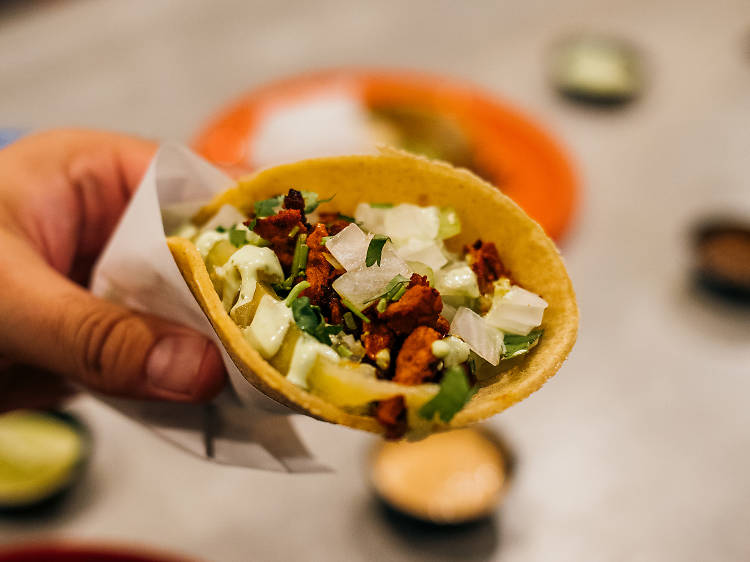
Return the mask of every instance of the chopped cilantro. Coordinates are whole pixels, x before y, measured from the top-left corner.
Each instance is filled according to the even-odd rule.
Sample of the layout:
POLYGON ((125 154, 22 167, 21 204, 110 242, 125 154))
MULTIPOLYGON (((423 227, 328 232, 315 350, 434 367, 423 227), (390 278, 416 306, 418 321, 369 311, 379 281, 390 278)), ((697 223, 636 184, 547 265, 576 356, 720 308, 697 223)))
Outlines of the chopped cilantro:
POLYGON ((401 284, 395 291, 392 295, 389 295, 391 301, 398 301, 403 295, 406 291, 407 290, 406 285, 407 284, 401 284))
POLYGON ((386 295, 392 292, 401 285, 410 282, 409 278, 407 278, 399 274, 393 277, 386 286, 386 295))
POLYGON ((315 192, 305 191, 301 191, 301 193, 305 202, 305 206, 304 211, 306 214, 314 212, 320 204, 324 203, 329 202, 335 197, 335 194, 327 199, 320 200, 319 195, 315 192))
POLYGON ((308 297, 299 297, 293 301, 291 306, 294 319, 300 329, 312 336, 322 343, 330 346, 332 343, 330 336, 340 332, 342 328, 340 325, 327 325, 319 307, 311 305, 308 297))
POLYGON ((391 280, 386 287, 386 293, 385 295, 388 300, 394 300, 394 295, 399 292, 401 288, 402 288, 410 282, 410 279, 398 274, 391 280))
POLYGON ((220 226, 217 226, 215 230, 220 233, 224 233, 228 230, 223 226, 219 225, 220 226))
POLYGON ((277 296, 281 297, 285 293, 289 291, 291 287, 291 283, 287 283, 292 279, 288 278, 282 282, 278 283, 271 283, 271 286, 277 296))
POLYGON ((281 204, 282 200, 282 196, 277 196, 275 197, 260 201, 254 203, 254 207, 255 213, 257 217, 267 217, 271 216, 275 214, 275 209, 281 204))
POLYGON ((393 207, 394 205, 393 203, 385 202, 380 202, 378 203, 370 203, 370 207, 380 209, 389 209, 393 207))
POLYGON ((537 344, 539 339, 543 333, 543 329, 532 330, 527 336, 510 334, 505 334, 504 339, 505 351, 503 354, 502 359, 507 359, 527 353, 529 350, 537 344))
POLYGON ((476 387, 471 387, 463 366, 455 366, 445 370, 440 384, 440 388, 436 396, 421 407, 418 413, 423 418, 430 420, 437 414, 443 422, 449 422, 465 405, 476 391, 476 387))
POLYGON ((306 289, 311 286, 308 281, 301 281, 296 285, 292 288, 287 296, 284 300, 284 304, 289 307, 291 307, 294 300, 306 289))
POLYGON ((381 263, 382 253, 385 243, 390 240, 390 238, 380 234, 376 234, 371 240, 368 246, 366 257, 365 266, 370 267, 376 263, 379 267, 381 263))
POLYGON ((411 281, 409 279, 399 274, 393 277, 386 286, 384 293, 381 294, 369 300, 366 304, 368 304, 377 300, 384 298, 388 301, 398 300, 402 296, 406 289, 406 285, 411 281))
POLYGON ((246 235, 247 231, 246 230, 237 228, 233 226, 229 231, 229 240, 235 247, 240 248, 248 243, 246 235))
POLYGON ((306 268, 309 250, 309 248, 306 243, 307 234, 303 233, 297 237, 294 251, 291 269, 291 276, 295 278, 298 273, 306 268))
POLYGON ((340 344, 336 346, 335 345, 334 349, 337 353, 337 354, 343 358, 348 359, 352 357, 353 355, 352 351, 349 348, 342 344, 340 344))
POLYGON ((300 271, 295 274, 291 274, 283 281, 279 283, 272 283, 271 285, 275 292, 280 296, 289 292, 294 285, 295 281, 306 278, 306 274, 304 271, 300 271))
POLYGON ((253 218, 246 221, 244 222, 245 226, 247 226, 248 230, 253 231, 257 223, 257 218, 253 218))
POLYGON ((353 315, 351 312, 347 311, 343 316, 344 325, 351 331, 355 331, 357 329, 357 325, 353 315))
POLYGON ((370 323, 370 319, 364 315, 362 311, 348 299, 344 297, 341 297, 341 301, 343 305, 351 311, 355 316, 359 317, 362 321, 366 323, 370 323))
POLYGON ((325 333, 329 336, 329 340, 331 335, 335 335, 340 333, 343 329, 343 327, 339 324, 333 325, 329 324, 325 324, 324 329, 325 333))

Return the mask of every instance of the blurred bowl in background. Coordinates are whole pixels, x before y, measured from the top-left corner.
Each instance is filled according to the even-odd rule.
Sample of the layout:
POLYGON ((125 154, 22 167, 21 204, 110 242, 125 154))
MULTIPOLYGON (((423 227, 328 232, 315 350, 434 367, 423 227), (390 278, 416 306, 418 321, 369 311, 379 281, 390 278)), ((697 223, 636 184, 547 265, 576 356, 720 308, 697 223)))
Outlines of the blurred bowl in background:
POLYGON ((377 444, 372 455, 370 478, 377 495, 390 507, 411 517, 436 524, 462 524, 489 516, 497 509, 508 487, 513 465, 509 450, 499 437, 484 430, 462 429, 432 435, 418 442, 386 441, 377 444))
POLYGON ((0 415, 0 514, 5 515, 21 514, 46 507, 59 501, 83 476, 92 450, 92 439, 88 428, 75 416, 61 411, 15 410, 0 415))
POLYGON ((693 234, 694 266, 696 279, 700 287, 726 299, 750 306, 750 221, 744 221, 738 218, 720 218, 716 217, 702 222, 695 228, 693 234))
POLYGON ((643 89, 644 77, 640 52, 626 40, 609 35, 592 33, 579 33, 557 41, 551 51, 549 74, 553 86, 563 95, 572 100, 600 106, 620 106, 637 98, 643 89))
POLYGON ((7 547, 0 547, 0 562, 188 562, 192 559, 181 556, 153 551, 142 547, 115 545, 78 543, 65 541, 39 541, 31 543, 15 545, 7 547))
POLYGON ((242 165, 256 169, 312 157, 374 152, 377 144, 388 144, 467 168, 488 180, 512 198, 554 238, 559 239, 571 222, 576 200, 576 183, 572 167, 563 151, 550 135, 516 109, 471 86, 447 78, 402 71, 343 69, 294 76, 253 90, 221 110, 202 130, 193 143, 196 151, 214 163, 231 166, 242 165))

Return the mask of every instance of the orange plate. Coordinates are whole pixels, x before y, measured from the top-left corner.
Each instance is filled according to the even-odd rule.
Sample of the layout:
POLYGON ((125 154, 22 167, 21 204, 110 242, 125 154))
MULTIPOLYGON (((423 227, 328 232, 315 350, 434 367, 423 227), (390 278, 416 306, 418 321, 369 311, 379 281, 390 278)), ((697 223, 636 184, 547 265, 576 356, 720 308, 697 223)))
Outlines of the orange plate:
POLYGON ((306 74, 277 81, 250 92, 223 110, 203 129, 194 142, 196 151, 217 164, 230 165, 246 165, 250 160, 250 142, 260 115, 273 105, 300 99, 330 87, 343 86, 358 91, 367 106, 416 106, 450 115, 460 122, 475 147, 476 161, 495 184, 512 198, 554 238, 559 240, 571 221, 576 200, 576 182, 572 167, 562 149, 548 134, 517 110, 472 87, 439 77, 410 72, 375 70, 341 69, 306 74))

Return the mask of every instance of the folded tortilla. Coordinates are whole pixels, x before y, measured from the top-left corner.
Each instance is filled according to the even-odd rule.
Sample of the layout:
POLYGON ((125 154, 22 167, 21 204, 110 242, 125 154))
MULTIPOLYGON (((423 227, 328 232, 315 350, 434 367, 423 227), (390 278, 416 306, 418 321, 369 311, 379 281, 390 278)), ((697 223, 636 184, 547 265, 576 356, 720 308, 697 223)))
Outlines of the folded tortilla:
MULTIPOLYGON (((247 214, 252 213, 254 202, 287 192, 289 188, 317 192, 321 199, 336 196, 326 207, 351 216, 359 202, 390 202, 454 207, 462 221, 462 233, 446 241, 448 248, 457 251, 478 239, 494 242, 503 263, 517 284, 539 295, 548 302, 542 325, 544 333, 539 343, 526 356, 498 365, 498 375, 482 380, 478 391, 464 408, 447 424, 435 423, 434 430, 467 426, 496 414, 539 389, 561 366, 575 343, 578 324, 578 312, 574 290, 556 246, 537 224, 496 188, 466 170, 396 151, 388 151, 378 155, 347 156, 313 159, 271 168, 239 181, 237 186, 219 195, 196 215, 194 222, 200 226, 226 204, 231 204, 247 214)), ((237 366, 247 380, 268 396, 298 411, 322 420, 376 433, 383 433, 384 428, 374 417, 350 413, 295 385, 263 358, 244 338, 239 328, 224 309, 199 253, 191 241, 184 238, 169 237, 168 244, 182 275, 237 366)))

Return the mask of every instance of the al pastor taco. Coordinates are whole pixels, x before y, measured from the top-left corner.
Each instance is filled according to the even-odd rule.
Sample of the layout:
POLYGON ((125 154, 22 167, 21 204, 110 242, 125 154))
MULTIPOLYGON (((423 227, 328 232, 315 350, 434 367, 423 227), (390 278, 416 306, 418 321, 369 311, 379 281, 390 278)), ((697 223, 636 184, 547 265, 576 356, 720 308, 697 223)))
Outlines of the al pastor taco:
POLYGON ((516 204, 469 171, 391 151, 382 155, 321 158, 271 168, 243 180, 208 204, 168 242, 179 269, 239 369, 247 380, 270 397, 319 419, 398 438, 406 434, 415 437, 438 430, 464 426, 493 415, 534 392, 559 369, 576 339, 578 314, 573 288, 555 245, 516 204))

